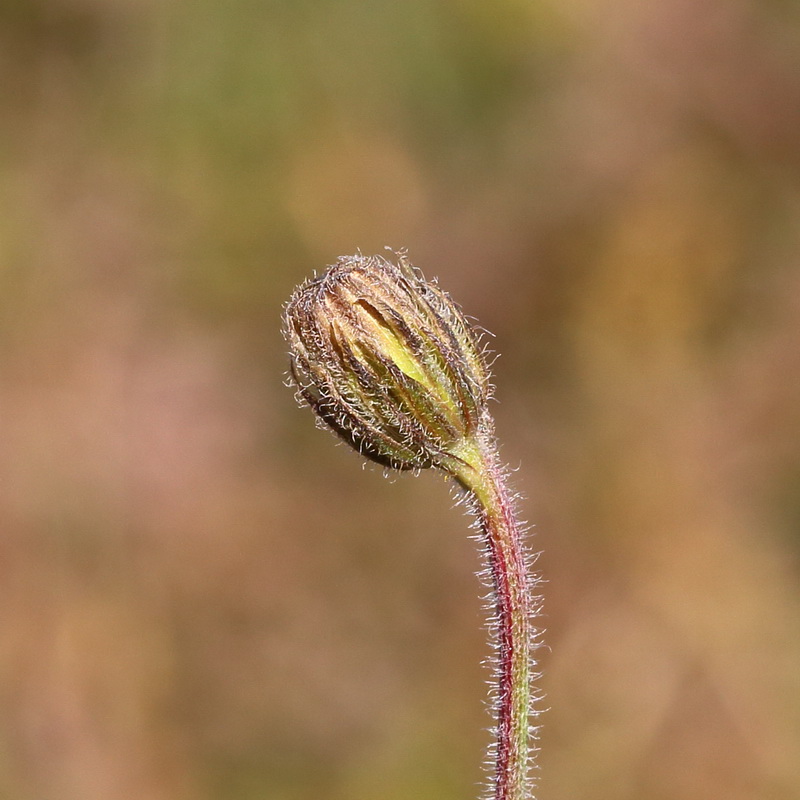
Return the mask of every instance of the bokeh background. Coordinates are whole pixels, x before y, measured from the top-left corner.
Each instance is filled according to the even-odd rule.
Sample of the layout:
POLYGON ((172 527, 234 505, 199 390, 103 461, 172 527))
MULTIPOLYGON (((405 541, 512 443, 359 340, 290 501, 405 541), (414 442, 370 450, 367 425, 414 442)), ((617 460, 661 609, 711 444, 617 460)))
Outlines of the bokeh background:
POLYGON ((411 258, 495 334, 498 429, 547 582, 540 779, 541 800, 790 800, 800 793, 800 8, 789 0, 404 0, 4 0, 0 19, 0 797, 15 800, 458 800, 475 796, 487 737, 483 623, 474 544, 443 480, 434 475, 388 479, 318 430, 282 383, 287 362, 278 317, 293 285, 343 254, 408 246, 411 258))

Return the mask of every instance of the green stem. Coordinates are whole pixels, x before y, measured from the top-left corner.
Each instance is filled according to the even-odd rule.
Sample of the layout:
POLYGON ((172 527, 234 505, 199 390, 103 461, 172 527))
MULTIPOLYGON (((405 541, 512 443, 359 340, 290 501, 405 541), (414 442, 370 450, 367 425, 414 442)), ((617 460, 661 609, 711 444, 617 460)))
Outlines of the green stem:
POLYGON ((460 455, 461 463, 451 471, 468 493, 483 536, 491 579, 493 615, 492 621, 497 647, 494 696, 496 706, 493 800, 530 800, 529 753, 533 637, 535 633, 532 623, 537 604, 533 594, 522 533, 492 437, 487 437, 464 447, 460 455))

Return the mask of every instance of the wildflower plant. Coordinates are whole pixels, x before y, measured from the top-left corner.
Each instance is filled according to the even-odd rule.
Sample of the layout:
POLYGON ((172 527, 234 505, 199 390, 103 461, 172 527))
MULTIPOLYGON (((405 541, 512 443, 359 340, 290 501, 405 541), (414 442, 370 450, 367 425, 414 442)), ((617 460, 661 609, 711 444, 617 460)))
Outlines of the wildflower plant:
POLYGON ((435 282, 427 281, 402 251, 395 254, 396 263, 379 256, 348 256, 296 289, 285 309, 283 330, 291 350, 290 375, 300 400, 314 411, 319 421, 366 457, 390 469, 411 470, 435 467, 454 479, 473 516, 486 566, 481 575, 489 588, 488 602, 493 649, 491 702, 494 724, 489 760, 491 775, 486 796, 498 800, 530 800, 532 794, 531 766, 536 732, 533 683, 538 632, 532 623, 540 605, 521 528, 499 456, 488 401, 492 393, 488 365, 478 334, 459 308, 435 282))

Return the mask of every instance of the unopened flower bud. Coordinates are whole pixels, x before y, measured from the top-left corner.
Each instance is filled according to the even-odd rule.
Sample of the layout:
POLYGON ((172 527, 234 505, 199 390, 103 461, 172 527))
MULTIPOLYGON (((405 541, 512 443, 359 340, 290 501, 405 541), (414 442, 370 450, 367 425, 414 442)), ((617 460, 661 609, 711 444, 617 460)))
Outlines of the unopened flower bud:
POLYGON ((472 444, 483 425, 489 425, 486 404, 490 389, 488 372, 473 329, 451 299, 434 284, 425 280, 400 252, 395 265, 381 256, 343 256, 321 276, 308 281, 296 290, 285 309, 284 332, 291 349, 291 374, 300 396, 325 424, 362 454, 382 464, 403 470, 433 466, 446 467, 472 444))

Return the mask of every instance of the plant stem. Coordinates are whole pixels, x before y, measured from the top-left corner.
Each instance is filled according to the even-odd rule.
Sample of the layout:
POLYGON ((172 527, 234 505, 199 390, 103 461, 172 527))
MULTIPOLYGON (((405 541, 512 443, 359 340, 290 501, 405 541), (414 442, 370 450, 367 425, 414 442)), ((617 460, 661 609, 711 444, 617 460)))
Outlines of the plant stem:
POLYGON ((490 573, 493 635, 496 639, 495 684, 493 692, 496 718, 492 796, 496 800, 529 800, 532 796, 528 770, 531 703, 532 655, 535 633, 532 622, 538 603, 533 595, 522 531, 514 511, 513 502, 492 436, 486 436, 464 448, 461 465, 453 469, 454 476, 467 491, 482 535, 490 573))

